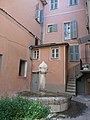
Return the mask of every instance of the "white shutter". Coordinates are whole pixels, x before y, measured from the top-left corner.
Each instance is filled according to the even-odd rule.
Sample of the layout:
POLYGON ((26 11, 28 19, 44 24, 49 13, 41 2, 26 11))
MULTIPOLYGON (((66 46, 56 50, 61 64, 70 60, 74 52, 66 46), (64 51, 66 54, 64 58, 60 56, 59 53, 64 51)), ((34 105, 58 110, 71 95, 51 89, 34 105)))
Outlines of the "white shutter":
POLYGON ((72 39, 77 38, 77 31, 78 33, 77 26, 77 20, 76 22, 75 20, 71 22, 71 37, 72 39))

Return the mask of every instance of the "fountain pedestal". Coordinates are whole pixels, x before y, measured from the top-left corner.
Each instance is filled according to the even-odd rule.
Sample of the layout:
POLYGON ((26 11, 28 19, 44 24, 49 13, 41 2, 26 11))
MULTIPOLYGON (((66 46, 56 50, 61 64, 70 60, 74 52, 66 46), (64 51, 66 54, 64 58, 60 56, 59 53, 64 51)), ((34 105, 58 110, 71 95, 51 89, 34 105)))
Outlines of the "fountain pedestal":
POLYGON ((39 66, 39 90, 45 90, 46 80, 46 74, 48 70, 48 68, 47 64, 43 61, 39 66))

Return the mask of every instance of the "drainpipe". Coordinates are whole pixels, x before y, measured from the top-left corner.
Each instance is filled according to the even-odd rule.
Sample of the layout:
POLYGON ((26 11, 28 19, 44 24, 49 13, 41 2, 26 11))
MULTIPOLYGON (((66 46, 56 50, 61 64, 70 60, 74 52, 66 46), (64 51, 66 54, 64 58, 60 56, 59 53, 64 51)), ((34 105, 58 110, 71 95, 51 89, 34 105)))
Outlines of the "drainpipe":
POLYGON ((64 46, 64 80, 65 90, 66 88, 66 46, 64 46))
POLYGON ((31 87, 32 83, 32 47, 29 47, 30 53, 30 77, 31 81, 29 82, 30 90, 31 90, 32 85, 31 87))
POLYGON ((42 20, 43 18, 41 25, 41 44, 43 44, 44 40, 44 25, 45 13, 44 15, 45 9, 45 4, 43 7, 42 13, 43 12, 42 14, 43 16, 42 20))

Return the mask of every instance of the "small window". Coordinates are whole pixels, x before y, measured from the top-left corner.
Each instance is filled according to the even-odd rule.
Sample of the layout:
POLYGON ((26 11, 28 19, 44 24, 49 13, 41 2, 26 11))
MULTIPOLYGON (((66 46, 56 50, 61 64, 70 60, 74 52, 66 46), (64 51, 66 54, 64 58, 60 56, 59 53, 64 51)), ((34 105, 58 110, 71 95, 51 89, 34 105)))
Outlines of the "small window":
POLYGON ((4 55, 0 54, 0 69, 1 71, 2 63, 2 56, 4 55))
POLYGON ((38 44, 38 40, 39 39, 35 38, 35 43, 36 47, 38 44))
POLYGON ((70 61, 79 61, 80 60, 79 53, 79 45, 72 45, 72 47, 71 45, 69 49, 70 53, 70 61))
POLYGON ((33 53, 33 59, 39 59, 39 50, 34 50, 33 53))
POLYGON ((25 60, 20 60, 19 71, 19 76, 21 76, 26 77, 27 75, 27 61, 25 60))
POLYGON ((78 4, 78 0, 69 0, 69 5, 77 5, 78 4))
POLYGON ((59 49, 57 48, 52 48, 51 51, 51 58, 59 58, 59 49))
POLYGON ((77 26, 77 21, 73 20, 73 21, 65 23, 64 24, 64 39, 67 40, 73 39, 77 38, 77 31, 78 33, 77 26))
POLYGON ((58 29, 57 24, 52 24, 54 25, 48 25, 48 33, 55 32, 57 32, 58 29))
POLYGON ((50 10, 53 10, 58 8, 58 0, 50 0, 50 10))

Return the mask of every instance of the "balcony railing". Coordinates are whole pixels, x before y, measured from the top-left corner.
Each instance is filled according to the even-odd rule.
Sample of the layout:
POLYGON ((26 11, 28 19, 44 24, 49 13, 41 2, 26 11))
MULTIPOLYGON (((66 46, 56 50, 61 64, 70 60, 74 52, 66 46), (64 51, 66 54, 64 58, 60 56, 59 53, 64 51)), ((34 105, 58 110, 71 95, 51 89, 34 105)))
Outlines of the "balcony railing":
POLYGON ((80 71, 82 72, 86 72, 84 73, 90 72, 90 58, 81 58, 80 61, 80 71))

